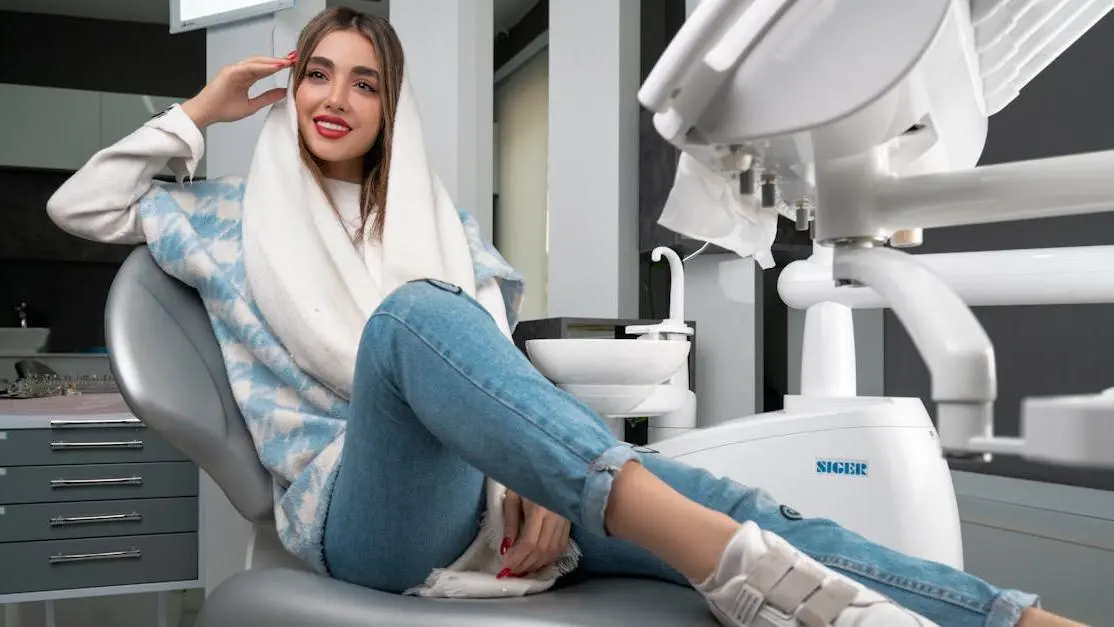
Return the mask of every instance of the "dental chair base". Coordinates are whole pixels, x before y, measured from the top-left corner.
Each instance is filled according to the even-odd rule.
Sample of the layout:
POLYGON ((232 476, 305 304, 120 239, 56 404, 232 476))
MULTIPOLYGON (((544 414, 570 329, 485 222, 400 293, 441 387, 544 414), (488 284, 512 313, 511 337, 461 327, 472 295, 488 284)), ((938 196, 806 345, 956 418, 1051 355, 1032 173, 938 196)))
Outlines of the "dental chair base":
POLYGON ((963 569, 962 542, 957 504, 950 473, 933 425, 921 401, 915 398, 812 398, 786 396, 784 410, 741 418, 651 445, 658 453, 770 492, 775 499, 807 517, 828 518, 874 542, 906 554, 963 569))

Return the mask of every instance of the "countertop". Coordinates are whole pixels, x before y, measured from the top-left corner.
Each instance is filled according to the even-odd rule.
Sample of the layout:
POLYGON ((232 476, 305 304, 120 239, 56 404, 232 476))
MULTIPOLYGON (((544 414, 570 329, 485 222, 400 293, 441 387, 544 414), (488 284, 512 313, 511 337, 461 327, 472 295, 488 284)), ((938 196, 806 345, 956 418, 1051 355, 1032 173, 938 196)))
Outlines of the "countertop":
POLYGON ((4 398, 0 399, 0 432, 6 429, 48 428, 51 420, 63 417, 70 418, 102 419, 113 418, 135 419, 121 394, 113 393, 86 394, 26 399, 18 399, 4 398))
POLYGON ((1114 491, 1114 469, 1082 468, 1033 462, 1021 457, 1006 455, 995 455, 991 462, 949 459, 949 465, 952 470, 1035 481, 1047 483, 1110 491, 1114 491))

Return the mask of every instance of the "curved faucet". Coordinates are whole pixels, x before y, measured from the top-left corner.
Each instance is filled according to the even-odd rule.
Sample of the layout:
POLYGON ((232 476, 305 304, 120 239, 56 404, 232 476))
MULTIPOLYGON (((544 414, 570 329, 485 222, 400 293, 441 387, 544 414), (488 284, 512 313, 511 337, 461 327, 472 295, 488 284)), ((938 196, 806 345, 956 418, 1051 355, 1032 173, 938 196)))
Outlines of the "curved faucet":
POLYGON ((676 252, 669 247, 658 246, 651 253, 651 261, 660 262, 663 257, 668 261, 670 269, 670 301, 668 318, 657 324, 651 325, 636 325, 625 328, 628 334, 645 336, 653 339, 657 339, 663 336, 675 339, 672 335, 688 336, 693 334, 693 329, 686 325, 684 317, 684 275, 683 262, 676 252))
POLYGON ((682 261, 677 253, 669 247, 659 246, 652 250, 651 256, 652 262, 660 262, 664 256, 668 262, 670 270, 670 296, 669 319, 683 323, 684 319, 684 271, 682 261))

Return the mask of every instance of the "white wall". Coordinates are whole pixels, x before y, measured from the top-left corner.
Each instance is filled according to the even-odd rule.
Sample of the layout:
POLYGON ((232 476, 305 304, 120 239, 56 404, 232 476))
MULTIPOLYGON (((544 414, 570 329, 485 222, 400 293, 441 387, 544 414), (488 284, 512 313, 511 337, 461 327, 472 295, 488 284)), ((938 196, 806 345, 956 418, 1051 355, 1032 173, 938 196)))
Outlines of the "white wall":
POLYGON ((525 278, 527 287, 522 314, 524 320, 545 318, 547 309, 548 243, 548 136, 549 56, 547 50, 541 50, 495 86, 496 152, 497 156, 496 171, 498 202, 496 247, 525 278))
POLYGON ((456 204, 474 215, 486 237, 491 237, 493 181, 492 152, 494 23, 493 0, 414 0, 391 3, 390 20, 398 34, 405 52, 407 73, 418 103, 430 162, 456 204))
POLYGON ((755 358, 760 345, 755 345, 761 324, 755 312, 761 311, 754 261, 731 254, 710 254, 696 257, 685 264, 685 318, 696 322, 696 358, 697 425, 705 427, 754 413, 762 379, 755 358))
MULTIPOLYGON (((275 25, 272 17, 267 16, 233 24, 208 29, 206 40, 206 74, 210 79, 225 66, 252 56, 273 54, 271 36, 275 25)), ((238 122, 214 125, 206 130, 206 154, 209 164, 209 178, 230 175, 247 176, 255 144, 266 114, 266 109, 238 122)), ((267 83, 256 89, 260 91, 273 87, 273 84, 267 83)))
POLYGON ((640 61, 640 5, 638 0, 563 0, 549 3, 549 131, 550 244, 548 282, 548 312, 550 316, 635 317, 638 311, 638 100, 640 61))

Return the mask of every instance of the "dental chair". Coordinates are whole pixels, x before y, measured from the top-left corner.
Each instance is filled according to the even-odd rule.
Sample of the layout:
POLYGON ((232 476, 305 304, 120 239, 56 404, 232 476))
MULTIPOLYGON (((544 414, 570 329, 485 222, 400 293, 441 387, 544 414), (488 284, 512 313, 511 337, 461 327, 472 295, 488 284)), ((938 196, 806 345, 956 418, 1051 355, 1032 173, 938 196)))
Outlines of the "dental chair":
POLYGON ((261 464, 231 391, 220 350, 198 293, 160 270, 145 246, 131 252, 114 279, 106 306, 106 336, 112 371, 123 396, 133 413, 207 472, 237 510, 253 527, 251 544, 247 549, 246 570, 227 578, 207 599, 198 618, 198 627, 274 627, 313 625, 320 627, 418 627, 451 625, 455 627, 616 627, 628 625, 706 627, 717 626, 698 593, 685 587, 650 580, 604 578, 565 583, 552 591, 530 597, 492 600, 436 600, 383 593, 314 574, 281 547, 274 529, 271 477, 261 464))

